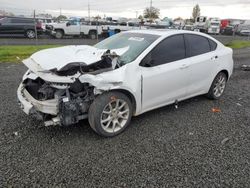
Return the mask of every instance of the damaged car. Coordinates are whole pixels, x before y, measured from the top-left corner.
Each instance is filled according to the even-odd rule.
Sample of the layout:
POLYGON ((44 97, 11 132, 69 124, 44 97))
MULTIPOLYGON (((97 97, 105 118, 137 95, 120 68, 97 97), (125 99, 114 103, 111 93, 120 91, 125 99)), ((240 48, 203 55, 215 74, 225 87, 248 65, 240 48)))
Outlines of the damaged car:
POLYGON ((137 116, 148 111, 196 96, 205 94, 211 99, 219 99, 224 92, 227 83, 233 71, 232 50, 206 34, 188 31, 160 30, 141 30, 120 33, 102 41, 94 46, 67 46, 43 50, 22 61, 28 68, 18 89, 17 93, 20 106, 25 113, 39 120, 44 121, 45 126, 68 126, 75 124, 84 119, 88 119, 90 125, 95 132, 106 137, 112 137, 121 133, 129 124, 132 116, 137 116))

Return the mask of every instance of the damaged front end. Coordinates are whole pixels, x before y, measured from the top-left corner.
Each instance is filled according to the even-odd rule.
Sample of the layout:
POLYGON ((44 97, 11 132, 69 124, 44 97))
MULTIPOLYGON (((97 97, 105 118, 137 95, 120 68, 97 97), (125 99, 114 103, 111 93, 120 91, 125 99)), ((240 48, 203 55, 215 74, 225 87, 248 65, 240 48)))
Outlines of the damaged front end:
MULTIPOLYGON (((106 51, 96 56, 95 62, 90 63, 80 62, 65 63, 62 65, 48 69, 42 63, 37 61, 36 55, 23 61, 24 63, 29 69, 23 78, 23 80, 18 89, 18 99, 21 107, 25 113, 45 122, 45 126, 59 125, 66 126, 78 123, 79 121, 88 117, 88 111, 91 104, 97 95, 95 83, 90 83, 87 79, 83 79, 83 76, 92 78, 99 74, 113 70, 120 67, 118 60, 118 55, 114 52, 106 51)), ((92 52, 92 54, 98 52, 92 52)))

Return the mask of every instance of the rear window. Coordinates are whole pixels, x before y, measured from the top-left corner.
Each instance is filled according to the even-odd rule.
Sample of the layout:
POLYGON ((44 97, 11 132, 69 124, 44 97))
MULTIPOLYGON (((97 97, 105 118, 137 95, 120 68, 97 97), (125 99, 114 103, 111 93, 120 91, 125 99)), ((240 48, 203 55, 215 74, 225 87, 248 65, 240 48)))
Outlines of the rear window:
POLYGON ((207 38, 202 36, 191 34, 186 34, 185 37, 189 45, 189 55, 190 57, 199 55, 204 54, 210 52, 210 44, 207 38))
POLYGON ((207 40, 209 40, 210 48, 211 51, 215 51, 217 47, 217 43, 210 39, 207 40))

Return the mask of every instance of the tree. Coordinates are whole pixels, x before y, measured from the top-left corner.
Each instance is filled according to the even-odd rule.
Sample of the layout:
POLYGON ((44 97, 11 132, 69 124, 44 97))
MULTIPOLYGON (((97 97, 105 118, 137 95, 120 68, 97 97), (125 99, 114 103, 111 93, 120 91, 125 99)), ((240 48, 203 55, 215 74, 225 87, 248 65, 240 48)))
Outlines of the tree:
POLYGON ((182 21, 184 19, 180 17, 178 17, 173 20, 174 21, 182 21))
POLYGON ((144 19, 142 15, 139 15, 138 19, 140 20, 140 24, 143 25, 144 23, 144 19))
POLYGON ((159 18, 160 12, 160 10, 158 8, 154 7, 147 7, 144 11, 144 18, 146 18, 150 19, 150 20, 159 18))
POLYGON ((3 10, 0 10, 0 15, 3 16, 13 16, 15 15, 11 12, 7 12, 3 10))
POLYGON ((68 18, 66 16, 62 15, 58 16, 56 19, 57 21, 66 20, 68 18))
POLYGON ((100 17, 102 16, 98 15, 93 18, 96 20, 100 20, 102 18, 100 17))
POLYGON ((201 16, 200 15, 201 9, 200 11, 200 7, 197 3, 197 5, 195 5, 193 9, 192 16, 193 20, 195 21, 197 17, 201 16))
POLYGON ((140 16, 139 14, 138 19, 143 20, 143 16, 141 14, 140 16))

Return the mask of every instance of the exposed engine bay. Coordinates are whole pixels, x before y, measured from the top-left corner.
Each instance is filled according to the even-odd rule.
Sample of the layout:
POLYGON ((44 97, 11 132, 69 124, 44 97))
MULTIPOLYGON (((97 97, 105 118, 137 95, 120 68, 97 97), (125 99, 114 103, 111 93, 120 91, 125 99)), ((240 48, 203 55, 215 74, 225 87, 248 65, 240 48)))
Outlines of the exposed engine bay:
MULTIPOLYGON (((24 76, 20 93, 25 93, 31 98, 27 101, 32 101, 32 109, 29 109, 29 113, 37 119, 44 121, 46 126, 57 125, 61 125, 66 126, 78 123, 81 119, 86 119, 88 115, 88 109, 98 93, 95 92, 97 81, 90 76, 95 76, 101 73, 107 72, 122 67, 119 63, 119 55, 109 50, 102 51, 101 55, 99 51, 97 56, 94 54, 98 52, 93 52, 97 61, 92 63, 79 62, 65 63, 65 65, 50 69, 45 69, 45 66, 49 67, 49 64, 45 65, 38 62, 32 56, 30 59, 24 60, 24 64, 30 69, 24 76), (53 104, 55 105, 53 107, 49 106, 53 104)), ((104 86, 108 89, 108 86, 104 86)))
MULTIPOLYGON (((46 82, 39 78, 35 80, 28 79, 24 81, 24 87, 29 93, 32 97, 39 101, 46 101, 54 99, 58 100, 58 106, 57 117, 61 121, 57 121, 62 125, 66 126, 77 123, 82 119, 84 119, 87 114, 89 107, 95 96, 93 91, 94 87, 87 84, 83 84, 78 80, 72 84, 62 84, 50 83, 46 82)), ((47 122, 48 126, 53 124, 49 120, 53 118, 51 114, 47 114, 39 112, 37 112, 32 114, 38 119, 47 122)))

